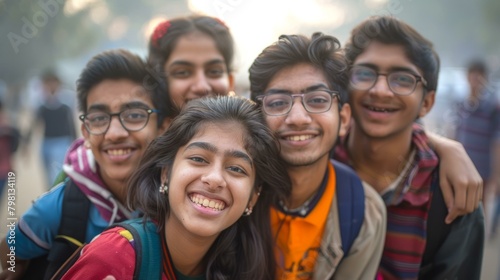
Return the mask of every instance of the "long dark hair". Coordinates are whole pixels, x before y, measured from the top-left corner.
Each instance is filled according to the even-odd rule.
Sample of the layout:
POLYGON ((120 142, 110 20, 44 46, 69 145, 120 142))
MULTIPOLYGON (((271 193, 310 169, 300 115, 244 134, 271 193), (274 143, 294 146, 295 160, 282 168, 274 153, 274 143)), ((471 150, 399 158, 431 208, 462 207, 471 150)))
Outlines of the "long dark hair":
POLYGON ((275 275, 274 242, 271 232, 270 221, 270 207, 279 201, 288 197, 291 192, 291 184, 284 164, 279 155, 279 144, 272 132, 266 125, 259 107, 252 101, 240 97, 218 96, 217 97, 196 99, 189 102, 174 121, 166 132, 151 143, 140 162, 138 170, 132 175, 129 184, 128 203, 129 207, 143 211, 145 219, 152 219, 158 221, 159 227, 163 229, 165 225, 165 220, 169 213, 169 205, 168 198, 164 195, 159 193, 160 179, 162 168, 171 168, 178 149, 186 144, 206 123, 223 125, 228 122, 237 122, 245 128, 245 148, 253 160, 256 176, 254 187, 255 191, 261 186, 259 198, 250 216, 241 218, 234 224, 221 232, 205 257, 207 265, 206 275, 207 279, 274 279, 275 275))

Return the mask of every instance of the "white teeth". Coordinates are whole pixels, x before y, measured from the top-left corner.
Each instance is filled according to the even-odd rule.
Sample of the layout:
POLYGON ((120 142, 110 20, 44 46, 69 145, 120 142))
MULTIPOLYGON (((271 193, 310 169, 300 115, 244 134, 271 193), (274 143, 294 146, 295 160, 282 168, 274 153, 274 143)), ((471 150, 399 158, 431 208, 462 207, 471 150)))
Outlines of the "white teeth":
POLYGON ((313 135, 297 135, 293 136, 290 136, 286 137, 285 136, 286 140, 295 141, 304 141, 310 139, 314 137, 313 135))
POLYGON ((128 154, 131 152, 131 149, 118 149, 114 150, 108 150, 108 154, 112 155, 117 156, 128 154))
POLYGON ((396 110, 394 109, 390 109, 380 108, 372 107, 368 107, 368 109, 373 111, 380 112, 392 112, 396 110))
POLYGON ((190 196, 190 200, 194 203, 204 207, 219 211, 224 210, 225 206, 224 202, 215 200, 212 200, 197 194, 195 194, 190 196))

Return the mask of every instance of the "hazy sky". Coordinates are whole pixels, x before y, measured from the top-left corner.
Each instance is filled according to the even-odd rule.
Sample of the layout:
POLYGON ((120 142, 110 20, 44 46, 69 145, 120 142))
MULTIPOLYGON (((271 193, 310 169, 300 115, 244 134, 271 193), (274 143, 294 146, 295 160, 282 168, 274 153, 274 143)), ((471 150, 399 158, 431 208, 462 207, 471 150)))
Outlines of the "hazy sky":
MULTIPOLYGON (((161 20, 196 12, 219 17, 228 25, 235 39, 237 50, 235 64, 237 84, 244 89, 248 83, 248 67, 263 48, 275 41, 282 34, 301 33, 307 35, 320 31, 337 37, 344 45, 352 28, 370 15, 393 15, 407 22, 433 42, 441 57, 443 69, 461 67, 472 57, 485 56, 493 71, 500 72, 500 40, 497 34, 500 26, 495 26, 500 13, 500 1, 496 0, 334 0, 146 0, 139 1, 131 0, 0 0, 0 50, 0 80, 20 83, 26 78, 33 77, 49 65, 58 69, 68 85, 74 86, 74 82, 87 60, 100 51, 112 48, 126 48, 145 56, 147 41, 155 25, 161 20), (36 33, 31 37, 24 33, 29 24, 36 25, 36 33), (44 9, 48 4, 52 3, 53 11, 44 9), (20 38, 16 43, 11 41, 13 37, 20 38)), ((442 75, 449 78, 454 75, 442 75)))

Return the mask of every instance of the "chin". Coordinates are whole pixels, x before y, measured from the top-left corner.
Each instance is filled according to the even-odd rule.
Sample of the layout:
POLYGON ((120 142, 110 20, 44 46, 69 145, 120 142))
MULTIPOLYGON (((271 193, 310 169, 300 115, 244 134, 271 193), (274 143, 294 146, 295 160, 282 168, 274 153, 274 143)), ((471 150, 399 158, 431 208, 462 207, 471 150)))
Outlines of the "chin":
POLYGON ((360 127, 365 135, 372 137, 382 137, 388 134, 388 129, 387 125, 383 124, 369 124, 365 125, 361 125, 360 127))
POLYGON ((107 177, 113 180, 118 181, 126 181, 131 175, 133 171, 134 170, 127 170, 119 169, 121 170, 116 170, 116 172, 110 171, 112 172, 107 172, 107 177))
POLYGON ((193 235, 196 235, 200 237, 217 237, 222 231, 223 230, 217 231, 212 230, 205 228, 207 227, 202 228, 194 227, 190 227, 189 230, 193 235))

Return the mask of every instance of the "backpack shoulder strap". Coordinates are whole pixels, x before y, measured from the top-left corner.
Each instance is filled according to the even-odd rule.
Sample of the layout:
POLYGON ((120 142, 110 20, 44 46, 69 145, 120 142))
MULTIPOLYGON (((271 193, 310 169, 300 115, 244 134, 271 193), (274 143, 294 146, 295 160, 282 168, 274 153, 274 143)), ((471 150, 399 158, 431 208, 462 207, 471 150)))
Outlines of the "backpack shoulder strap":
MULTIPOLYGON (((121 227, 125 230, 120 231, 120 235, 133 245, 136 256, 135 259, 136 266, 134 272, 133 279, 147 280, 152 279, 161 279, 161 268, 162 256, 161 251, 160 236, 157 231, 157 226, 150 221, 145 223, 140 219, 133 219, 114 224, 107 228, 121 227)), ((80 252, 84 245, 76 250, 57 272, 51 280, 59 280, 80 257, 80 252)))
POLYGON ((122 227, 131 233, 135 244, 136 260, 136 266, 133 279, 161 279, 161 270, 162 258, 160 236, 157 231, 157 227, 153 222, 149 221, 144 223, 142 218, 122 222, 115 225, 122 227))
POLYGON ((66 183, 62 205, 62 211, 61 220, 57 236, 56 236, 47 258, 49 263, 45 276, 50 278, 78 248, 82 246, 85 241, 90 205, 90 201, 80 189, 74 183, 70 178, 66 183))
POLYGON ((66 183, 62 208, 62 215, 61 222, 57 238, 63 238, 70 237, 79 241, 77 245, 81 246, 85 239, 90 207, 90 201, 77 185, 70 179, 66 183))
POLYGON ((336 192, 339 215, 339 220, 342 243, 342 247, 345 255, 348 253, 353 243, 360 231, 364 219, 365 205, 365 201, 364 190, 360 179, 351 168, 341 163, 334 160, 330 160, 334 166, 336 175, 336 192))

